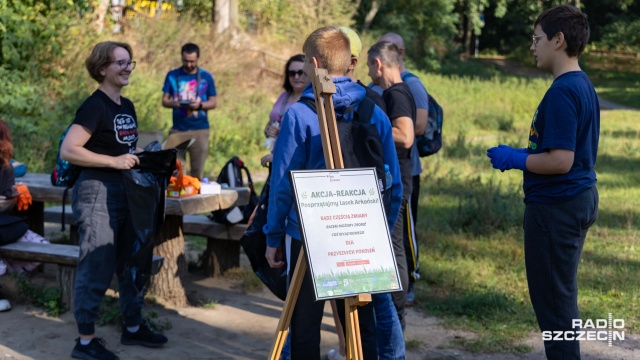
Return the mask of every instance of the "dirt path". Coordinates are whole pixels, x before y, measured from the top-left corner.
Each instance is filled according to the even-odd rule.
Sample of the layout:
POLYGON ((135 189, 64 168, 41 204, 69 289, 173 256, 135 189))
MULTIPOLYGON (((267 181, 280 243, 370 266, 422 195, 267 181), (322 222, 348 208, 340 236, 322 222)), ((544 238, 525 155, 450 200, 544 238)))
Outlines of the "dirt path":
MULTIPOLYGON (((551 79, 552 77, 551 73, 534 68, 527 67, 504 58, 479 58, 474 60, 495 68, 506 73, 518 76, 523 76, 535 78, 551 79)), ((598 96, 601 110, 631 110, 640 111, 640 110, 619 104, 613 102, 598 96)))
MULTIPOLYGON (((190 298, 204 300, 215 303, 212 308, 196 307, 174 308, 158 306, 150 306, 145 309, 157 311, 161 320, 169 322, 172 327, 164 332, 171 339, 164 348, 151 350, 140 347, 121 346, 119 342, 119 331, 113 326, 98 327, 97 334, 105 338, 111 348, 123 359, 213 359, 217 360, 234 359, 267 359, 283 303, 267 290, 246 294, 242 293, 239 282, 225 279, 204 278, 198 275, 189 275, 185 285, 190 298)), ((0 359, 30 360, 68 359, 77 333, 73 316, 70 311, 57 318, 49 317, 40 310, 26 305, 17 305, 10 312, 0 313, 0 359)), ((531 360, 544 358, 542 344, 538 333, 533 333, 524 343, 533 346, 533 351, 524 355, 502 354, 476 354, 458 350, 451 342, 456 339, 475 337, 472 333, 444 328, 437 318, 427 316, 413 307, 409 312, 405 338, 414 345, 408 350, 408 360, 441 359, 478 360, 531 360)), ((583 342, 583 359, 593 360, 640 359, 640 336, 627 336, 624 342, 614 342, 614 347, 609 347, 603 342, 583 342)), ((322 354, 338 344, 330 309, 327 305, 322 328, 322 354)), ((53 271, 49 271, 40 276, 53 276, 53 271)), ((0 284, 6 284, 6 279, 0 278, 0 284)))

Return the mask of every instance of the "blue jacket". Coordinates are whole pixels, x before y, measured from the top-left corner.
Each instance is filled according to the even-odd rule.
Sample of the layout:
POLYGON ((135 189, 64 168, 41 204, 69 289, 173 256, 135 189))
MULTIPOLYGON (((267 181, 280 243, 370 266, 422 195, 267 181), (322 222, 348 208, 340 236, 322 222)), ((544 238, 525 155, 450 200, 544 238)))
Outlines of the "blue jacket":
MULTIPOLYGON (((273 152, 273 160, 270 184, 270 193, 267 222, 263 229, 267 237, 267 246, 278 247, 285 233, 297 240, 301 239, 297 216, 293 200, 293 194, 290 183, 289 170, 300 170, 326 169, 317 114, 305 104, 299 102, 292 105, 285 113, 273 152)), ((386 214, 390 231, 397 220, 402 199, 402 187, 398 161, 392 134, 391 122, 382 110, 376 105, 371 121, 378 129, 383 146, 385 163, 389 165, 390 172, 393 177, 392 188, 392 203, 390 213, 386 214)), ((353 109, 357 109, 365 94, 365 89, 347 77, 333 77, 337 92, 332 95, 336 117, 345 121, 353 120, 353 109)), ((310 83, 303 92, 302 97, 314 98, 313 88, 310 83)))

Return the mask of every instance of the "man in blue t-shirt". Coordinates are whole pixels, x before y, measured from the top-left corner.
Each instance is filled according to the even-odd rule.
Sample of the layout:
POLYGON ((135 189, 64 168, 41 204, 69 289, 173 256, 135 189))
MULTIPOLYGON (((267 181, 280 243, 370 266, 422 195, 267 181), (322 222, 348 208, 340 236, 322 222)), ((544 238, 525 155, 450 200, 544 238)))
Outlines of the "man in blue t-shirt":
POLYGON ((217 108, 216 89, 212 73, 198 67, 199 47, 191 42, 183 45, 181 52, 182 60, 182 67, 172 70, 167 74, 163 87, 162 106, 173 109, 173 124, 164 148, 172 148, 192 138, 196 140, 188 149, 190 160, 190 168, 189 175, 202 179, 204 175, 204 166, 209 147, 209 125, 207 110, 217 108))
POLYGON ((528 147, 519 149, 503 145, 489 149, 487 153, 494 168, 501 170, 519 169, 524 172, 524 201, 526 205, 524 217, 525 263, 530 297, 544 341, 547 359, 580 359, 579 341, 572 340, 552 340, 552 334, 576 331, 571 320, 580 318, 577 302, 577 270, 587 231, 597 218, 598 206, 595 166, 598 147, 600 124, 600 110, 597 95, 587 76, 580 68, 578 58, 587 43, 590 32, 587 17, 577 8, 567 4, 546 10, 534 22, 533 42, 530 48, 539 68, 552 70, 554 80, 534 114, 530 129, 528 147))

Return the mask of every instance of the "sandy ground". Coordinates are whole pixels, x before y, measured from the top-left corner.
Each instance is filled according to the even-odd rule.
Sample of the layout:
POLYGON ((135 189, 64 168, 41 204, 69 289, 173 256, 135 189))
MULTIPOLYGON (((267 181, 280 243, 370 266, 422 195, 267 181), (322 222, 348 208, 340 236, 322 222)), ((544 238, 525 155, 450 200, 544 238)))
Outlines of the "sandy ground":
MULTIPOLYGON (((239 282, 226 279, 205 278, 199 275, 192 274, 187 277, 185 285, 190 299, 210 300, 216 303, 212 308, 198 307, 173 308, 153 305, 144 309, 157 311, 162 321, 168 321, 172 327, 164 332, 169 337, 169 343, 161 349, 150 349, 134 346, 124 346, 119 343, 120 330, 113 326, 98 327, 97 334, 107 340, 109 348, 113 350, 123 359, 267 359, 283 303, 267 290, 246 294, 241 291, 239 282)), ((11 311, 0 314, 0 359, 69 359, 76 335, 76 327, 71 311, 57 317, 48 317, 42 310, 20 303, 16 300, 11 311)), ((472 333, 444 328, 437 318, 427 316, 413 307, 409 312, 405 338, 415 345, 408 352, 408 360, 431 359, 467 359, 496 360, 519 359, 531 360, 544 358, 542 345, 539 334, 534 333, 524 342, 534 347, 533 351, 525 355, 503 354, 474 354, 457 349, 451 342, 456 339, 474 337, 472 333)), ((618 359, 640 359, 640 336, 627 334, 625 341, 614 342, 614 346, 609 348, 605 342, 583 342, 583 359, 613 360, 618 359)), ((330 308, 327 303, 322 330, 322 354, 338 344, 330 308)), ((53 270, 45 267, 45 272, 34 277, 53 282, 53 270)), ((12 285, 4 276, 0 281, 4 292, 12 285)))

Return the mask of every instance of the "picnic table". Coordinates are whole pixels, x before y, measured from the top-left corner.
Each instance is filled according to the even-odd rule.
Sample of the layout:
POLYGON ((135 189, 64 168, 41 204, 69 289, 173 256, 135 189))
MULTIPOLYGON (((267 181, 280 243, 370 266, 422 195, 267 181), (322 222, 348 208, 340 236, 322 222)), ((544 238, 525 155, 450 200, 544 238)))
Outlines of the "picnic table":
MULTIPOLYGON (((149 291, 168 304, 179 307, 187 304, 186 295, 182 281, 187 272, 187 266, 184 251, 183 216, 192 214, 207 213, 215 210, 231 208, 236 205, 246 205, 249 201, 249 190, 245 188, 230 188, 222 190, 220 194, 195 195, 181 198, 166 198, 165 205, 165 222, 158 238, 153 254, 164 257, 164 263, 159 273, 152 277, 149 291)), ((28 222, 31 230, 44 236, 44 211, 45 203, 62 203, 65 188, 53 186, 50 181, 50 174, 28 173, 24 177, 18 178, 17 182, 24 182, 28 187, 34 201, 26 213, 28 222)), ((68 190, 65 203, 69 204, 71 200, 71 190, 68 190)))

